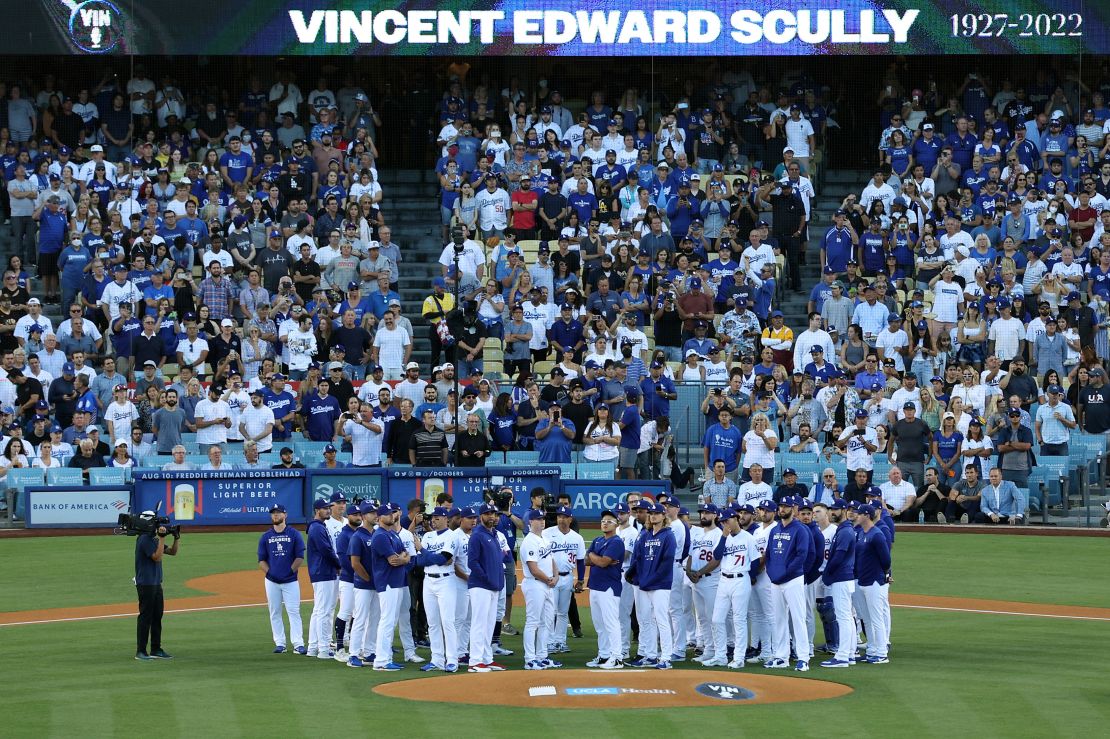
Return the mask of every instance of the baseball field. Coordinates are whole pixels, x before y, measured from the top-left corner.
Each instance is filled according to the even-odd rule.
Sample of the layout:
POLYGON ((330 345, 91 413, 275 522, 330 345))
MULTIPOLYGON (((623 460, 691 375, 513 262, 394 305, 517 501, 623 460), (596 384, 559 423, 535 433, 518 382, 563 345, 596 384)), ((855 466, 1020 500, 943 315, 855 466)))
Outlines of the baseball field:
MULTIPOLYGON (((400 673, 383 673, 287 654, 274 655, 255 556, 257 533, 185 534, 178 558, 167 558, 164 647, 177 657, 171 661, 134 661, 133 539, 103 535, 0 540, 0 631, 4 736, 118 736, 143 731, 162 736, 338 736, 360 733, 401 736, 683 736, 693 731, 835 736, 1098 736, 1110 722, 1110 695, 1106 683, 1110 613, 1110 576, 1105 538, 1017 536, 899 532, 894 550, 891 664, 797 673, 774 671, 794 703, 700 697, 681 708, 673 701, 700 684, 733 686, 731 697, 768 690, 767 671, 756 666, 724 675, 685 661, 670 672, 598 673, 583 670, 597 648, 586 607, 581 608, 586 638, 572 639, 563 670, 523 672, 519 637, 505 637, 504 644, 518 653, 500 660, 512 671, 479 675, 422 673, 412 664, 400 673), (421 678, 419 685, 382 688, 423 698, 419 701, 374 692, 379 685, 421 678), (575 686, 581 694, 570 711, 554 707, 575 686), (556 688, 557 696, 527 695, 528 686, 556 688)), ((519 629, 524 621, 520 605, 512 618, 519 629)), ((306 627, 311 605, 301 606, 306 627)))

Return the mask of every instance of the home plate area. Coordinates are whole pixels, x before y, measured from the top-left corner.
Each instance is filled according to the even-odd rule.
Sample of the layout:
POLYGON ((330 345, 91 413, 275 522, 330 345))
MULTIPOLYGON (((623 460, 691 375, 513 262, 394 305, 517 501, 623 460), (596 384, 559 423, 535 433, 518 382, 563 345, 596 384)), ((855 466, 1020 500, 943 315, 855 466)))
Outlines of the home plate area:
POLYGON ((409 700, 523 707, 584 709, 639 708, 682 706, 722 706, 805 701, 840 697, 853 692, 849 686, 826 681, 739 672, 679 670, 668 671, 664 676, 658 670, 548 670, 540 672, 511 671, 475 674, 465 674, 397 681, 376 686, 374 692, 381 695, 409 700))

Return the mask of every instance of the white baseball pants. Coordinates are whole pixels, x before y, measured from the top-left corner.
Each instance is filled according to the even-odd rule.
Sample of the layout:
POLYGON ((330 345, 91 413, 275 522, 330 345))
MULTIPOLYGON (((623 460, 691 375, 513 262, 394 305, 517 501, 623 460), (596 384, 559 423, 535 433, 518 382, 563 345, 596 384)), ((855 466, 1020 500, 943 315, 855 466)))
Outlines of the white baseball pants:
POLYGON ((409 614, 411 606, 411 592, 407 585, 402 588, 403 592, 402 599, 398 615, 397 628, 405 657, 416 655, 416 648, 413 636, 409 614))
POLYGON ((621 637, 619 617, 620 597, 616 595, 610 590, 601 591, 590 590, 590 599, 591 614, 597 634, 598 648, 598 656, 604 659, 621 659, 622 655, 621 646, 621 637))
POLYGON ((325 659, 329 649, 334 622, 333 618, 338 590, 338 580, 312 582, 314 598, 309 630, 308 648, 309 652, 323 652, 325 659))
POLYGON ((819 590, 821 590, 821 583, 819 579, 817 581, 805 585, 806 615, 806 622, 808 637, 811 645, 813 644, 815 635, 815 623, 816 603, 819 590))
POLYGON ((692 620, 692 599, 690 590, 686 587, 687 581, 683 568, 676 564, 672 571, 672 586, 669 598, 669 615, 675 652, 661 656, 660 659, 670 659, 671 654, 679 652, 685 652, 689 627, 692 620))
POLYGON ((865 604, 865 622, 867 633, 867 645, 866 652, 868 657, 886 657, 888 652, 890 615, 889 604, 886 600, 882 591, 882 585, 875 584, 859 587, 865 604))
POLYGON ((294 647, 304 646, 302 621, 300 609, 300 594, 298 581, 294 581, 290 583, 280 584, 264 579, 265 587, 273 640, 276 646, 286 646, 286 639, 282 618, 283 605, 289 622, 290 637, 294 647))
MULTIPOLYGON (((659 636, 649 591, 645 591, 637 587, 635 591, 635 602, 639 627, 638 650, 638 656, 655 659, 659 657, 659 636)), ((669 628, 669 609, 666 622, 669 628)), ((660 591, 667 594, 669 599, 669 591, 660 591)), ((669 652, 663 659, 669 659, 669 652)))
POLYGON ((350 630, 350 656, 366 657, 371 654, 374 646, 373 641, 377 633, 377 626, 380 615, 379 601, 377 591, 372 589, 356 589, 354 591, 354 604, 352 616, 353 624, 350 630))
MULTIPOLYGON (((469 648, 470 628, 470 593, 467 582, 456 576, 453 580, 456 590, 455 626, 459 651, 465 654, 469 648)), ((458 658, 464 655, 453 655, 458 658)), ((451 658, 452 654, 447 656, 451 658)))
POLYGON ((380 613, 377 627, 375 643, 375 667, 382 667, 392 662, 392 650, 393 638, 403 597, 403 593, 407 591, 407 585, 400 588, 389 587, 378 593, 380 613))
POLYGON ((496 608, 498 592, 481 588, 471 588, 470 593, 470 666, 493 663, 492 637, 496 615, 496 608))
POLYGON ((548 648, 549 635, 554 619, 554 588, 531 578, 525 578, 520 582, 525 601, 525 621, 523 633, 524 659, 526 663, 546 659, 549 653, 548 648))
MULTIPOLYGON (((656 590, 645 592, 648 607, 643 618, 653 620, 658 635, 659 645, 659 661, 669 661, 675 650, 675 645, 672 632, 670 607, 671 603, 671 590, 656 590)), ((643 636, 643 621, 641 621, 641 639, 643 636)))
POLYGON ((793 631, 796 655, 799 660, 809 661, 812 649, 807 636, 805 614, 805 593, 804 578, 800 576, 781 584, 772 583, 772 604, 774 609, 773 624, 773 651, 775 659, 788 660, 790 655, 791 631, 793 631))
POLYGON ((457 579, 454 574, 438 577, 425 573, 423 588, 423 594, 429 630, 429 640, 431 644, 431 664, 442 668, 449 664, 455 664, 459 649, 455 624, 456 604, 458 592, 454 582, 457 579))
POLYGON ((571 599, 574 595, 573 589, 574 575, 560 575, 557 584, 553 589, 554 603, 554 625, 549 636, 549 648, 553 648, 558 645, 565 644, 567 640, 568 620, 568 615, 571 599))
POLYGON ((828 597, 832 597, 835 617, 839 633, 839 642, 834 658, 838 660, 845 661, 855 657, 857 633, 852 613, 853 594, 856 589, 854 581, 849 580, 830 584, 827 588, 828 597))
POLYGON ((757 577, 749 599, 750 637, 751 647, 758 647, 760 651, 760 658, 765 660, 771 658, 773 650, 773 623, 772 584, 765 572, 761 572, 757 577))
POLYGON ((695 642, 699 647, 713 651, 714 645, 713 623, 716 595, 721 583, 721 574, 715 572, 692 584, 693 613, 696 620, 696 631, 695 642))
POLYGON ((732 578, 722 576, 721 582, 717 586, 712 608, 712 643, 707 643, 706 651, 711 651, 713 658, 726 659, 728 642, 728 633, 730 624, 734 637, 735 649, 733 659, 743 664, 744 658, 744 651, 748 643, 747 624, 749 602, 752 591, 751 579, 747 573, 741 573, 732 578))
POLYGON ((349 621, 353 613, 354 587, 352 582, 339 581, 338 590, 338 609, 337 618, 344 621, 349 621))

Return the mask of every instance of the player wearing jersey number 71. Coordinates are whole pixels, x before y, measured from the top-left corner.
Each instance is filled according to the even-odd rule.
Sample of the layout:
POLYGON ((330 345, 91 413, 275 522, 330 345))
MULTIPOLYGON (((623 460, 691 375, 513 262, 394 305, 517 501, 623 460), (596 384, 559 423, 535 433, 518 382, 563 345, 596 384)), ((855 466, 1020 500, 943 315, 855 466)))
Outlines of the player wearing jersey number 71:
POLYGON ((702 662, 707 666, 722 666, 727 653, 728 620, 731 615, 734 640, 734 655, 732 661, 727 663, 728 668, 741 669, 745 663, 745 649, 748 643, 747 615, 752 585, 750 573, 760 562, 759 551, 753 536, 741 527, 740 512, 729 508, 721 515, 722 535, 718 540, 713 555, 714 561, 720 563, 720 579, 712 606, 713 657, 702 662))

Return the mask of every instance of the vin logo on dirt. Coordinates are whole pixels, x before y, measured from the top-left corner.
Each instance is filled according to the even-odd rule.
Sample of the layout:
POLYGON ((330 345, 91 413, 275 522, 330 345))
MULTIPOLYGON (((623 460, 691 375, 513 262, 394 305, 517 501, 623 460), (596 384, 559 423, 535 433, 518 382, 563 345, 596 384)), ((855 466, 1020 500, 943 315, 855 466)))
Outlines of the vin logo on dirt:
POLYGON ((695 687, 696 692, 702 695, 716 699, 733 701, 734 700, 748 700, 756 697, 753 692, 741 687, 729 684, 717 683, 701 683, 695 687))

